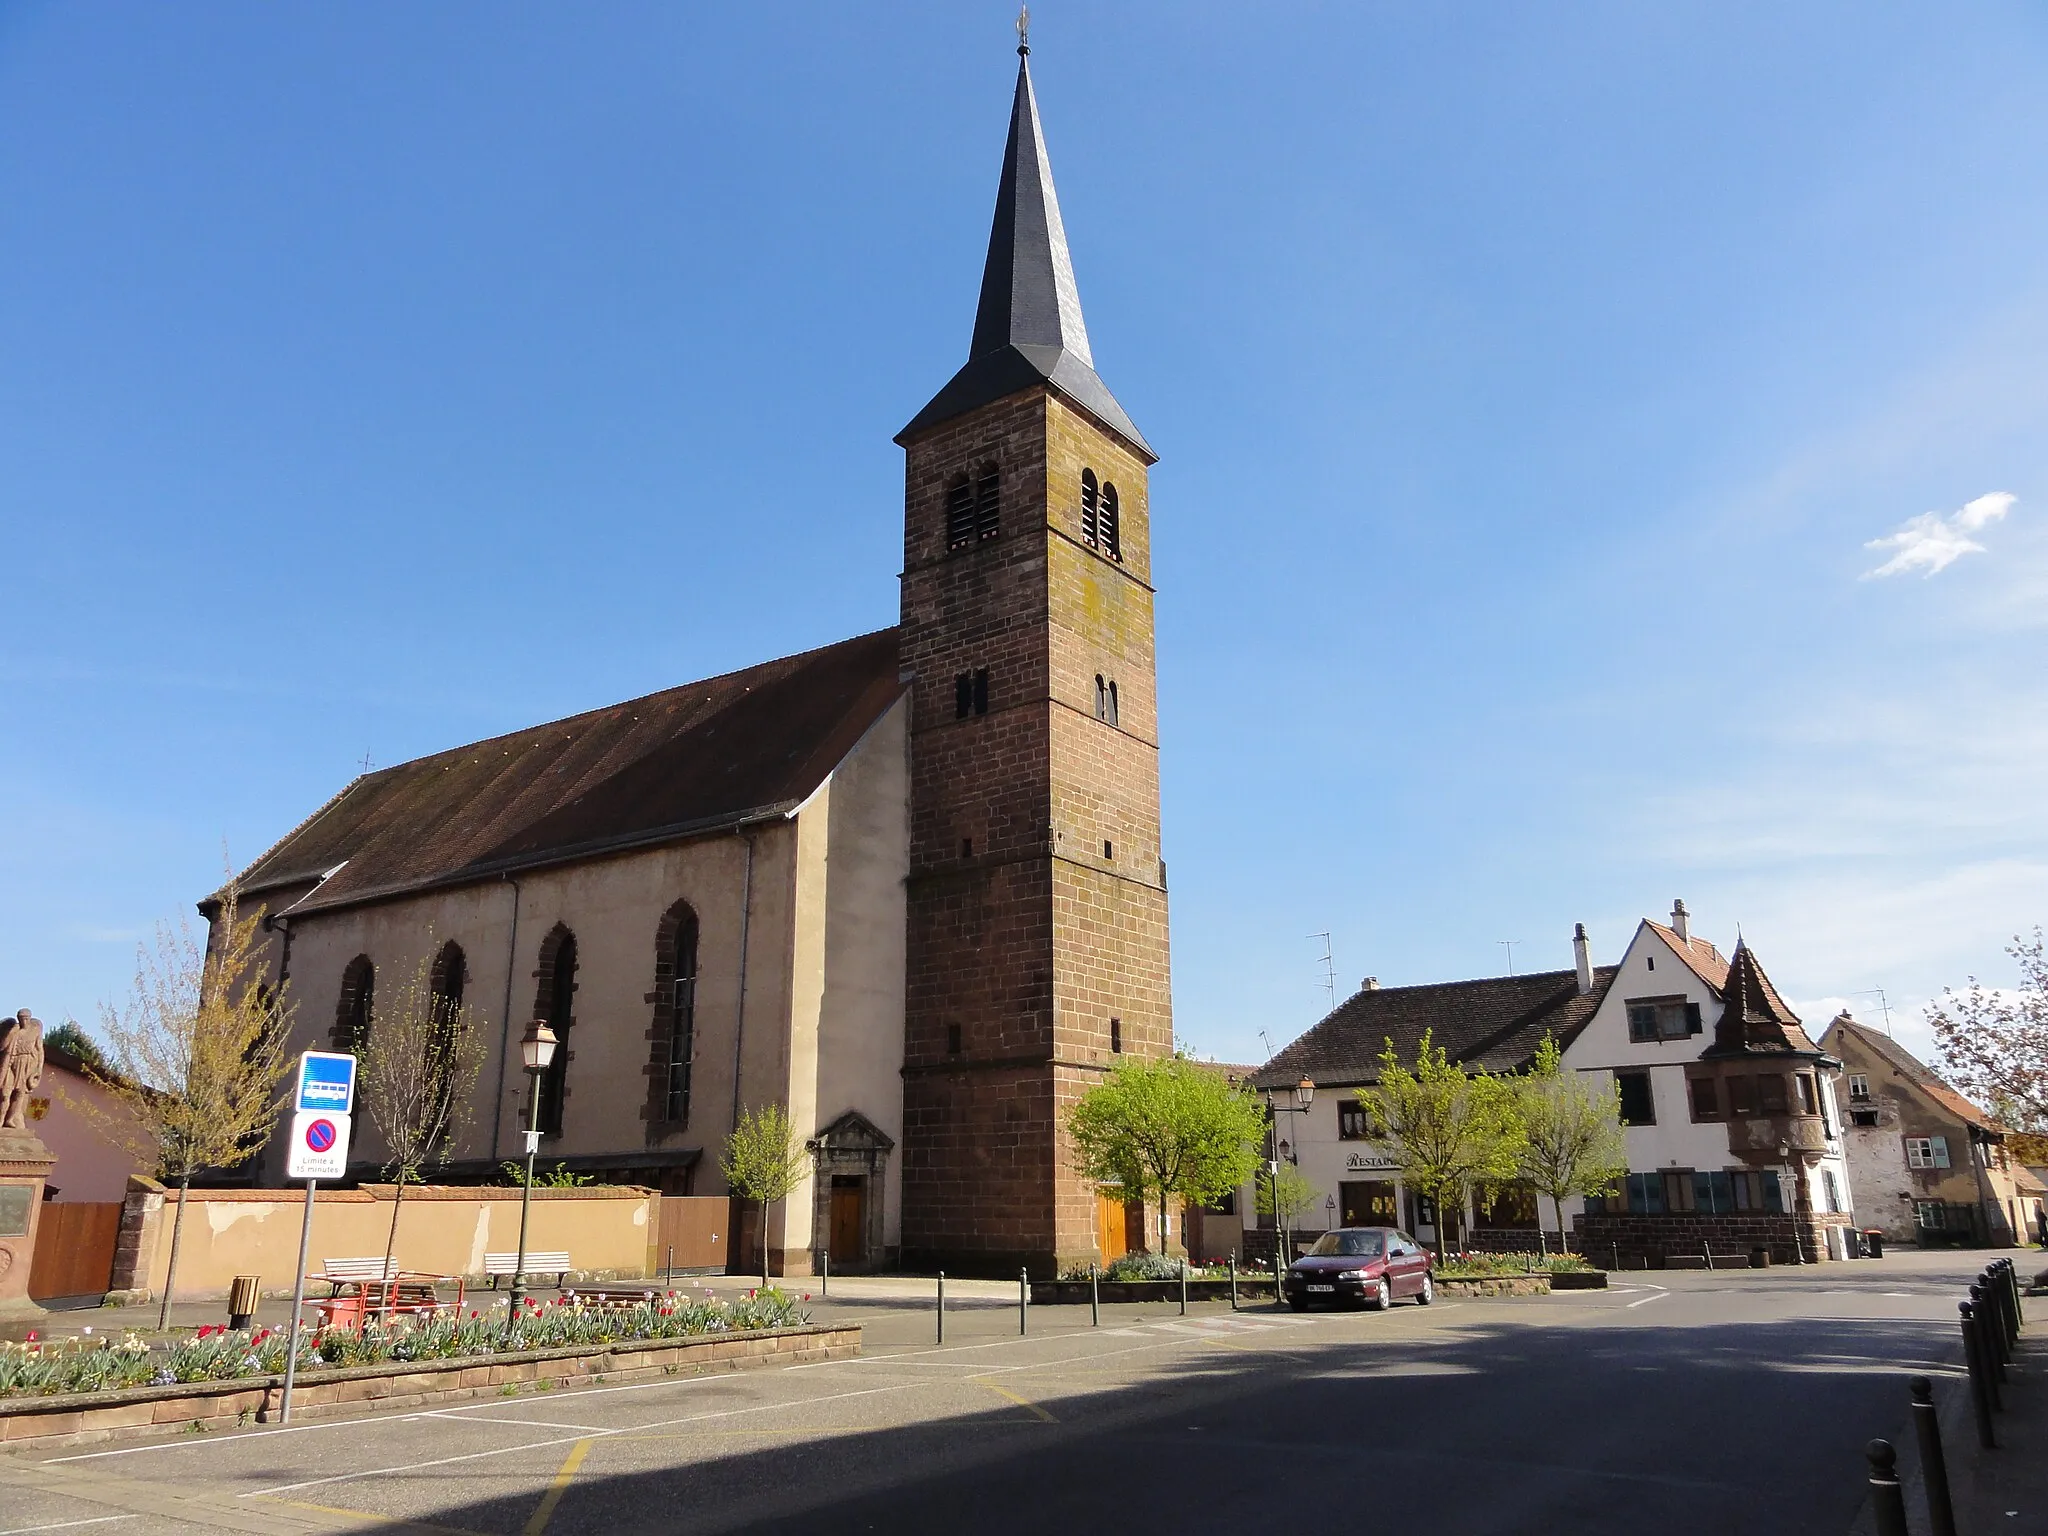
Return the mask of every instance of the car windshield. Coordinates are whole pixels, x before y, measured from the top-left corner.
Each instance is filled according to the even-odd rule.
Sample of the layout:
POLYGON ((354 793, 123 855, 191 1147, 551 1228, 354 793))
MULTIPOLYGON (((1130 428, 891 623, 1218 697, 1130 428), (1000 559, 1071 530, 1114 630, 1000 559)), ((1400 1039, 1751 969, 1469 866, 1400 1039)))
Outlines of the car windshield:
POLYGON ((1381 1257, 1383 1253, 1382 1235, 1376 1231, 1332 1231, 1324 1234, 1309 1251, 1310 1256, 1381 1257))

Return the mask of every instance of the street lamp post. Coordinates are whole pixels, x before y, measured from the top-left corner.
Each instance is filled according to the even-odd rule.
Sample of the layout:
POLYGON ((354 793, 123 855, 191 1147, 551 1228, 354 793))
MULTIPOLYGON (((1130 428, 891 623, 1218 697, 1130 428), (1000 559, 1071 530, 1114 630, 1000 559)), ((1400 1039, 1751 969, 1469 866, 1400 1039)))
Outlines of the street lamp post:
POLYGON ((1271 1089, 1266 1094, 1273 1156, 1269 1162, 1269 1184, 1273 1197, 1277 1251, 1286 1259, 1286 1231, 1280 1208, 1279 1183, 1280 1164, 1290 1153, 1289 1144, 1280 1139, 1276 1113, 1306 1114, 1312 1103, 1316 1084, 1305 1073, 1290 1093, 1294 1104, 1277 1103, 1271 1089))
POLYGON ((558 1044, 557 1037, 545 1020, 536 1019, 529 1024, 520 1042, 522 1063, 532 1082, 529 1119, 525 1133, 526 1160, 518 1244, 517 1267, 511 1286, 510 1319, 516 1322, 525 1301, 527 1285, 526 1264, 529 1217, 536 1156, 541 1136, 539 1125, 542 1078, 551 1063, 558 1044))

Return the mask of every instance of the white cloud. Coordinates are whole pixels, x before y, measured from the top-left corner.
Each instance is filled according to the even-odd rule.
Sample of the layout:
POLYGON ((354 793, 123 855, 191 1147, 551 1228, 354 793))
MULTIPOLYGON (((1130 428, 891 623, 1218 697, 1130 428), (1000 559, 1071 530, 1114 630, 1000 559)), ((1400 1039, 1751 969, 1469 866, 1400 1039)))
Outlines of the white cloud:
POLYGON ((1966 553, 1984 551, 1984 546, 1969 536, 2005 516, 2017 499, 2013 494, 1995 492, 1976 498, 1948 516, 1932 511, 1907 520, 1895 534, 1865 543, 1867 549, 1896 551, 1885 563, 1866 573, 1866 578, 1885 577, 1923 568, 1926 577, 1938 573, 1966 553))

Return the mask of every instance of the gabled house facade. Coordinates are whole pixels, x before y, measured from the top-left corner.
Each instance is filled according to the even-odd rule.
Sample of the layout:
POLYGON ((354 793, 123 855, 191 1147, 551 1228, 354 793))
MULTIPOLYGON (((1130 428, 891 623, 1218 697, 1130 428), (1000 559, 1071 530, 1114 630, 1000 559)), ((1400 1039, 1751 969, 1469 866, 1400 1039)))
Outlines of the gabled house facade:
POLYGON ((1831 1021, 1821 1045, 1841 1060, 1846 1084, 1846 1149, 1856 1194, 1857 1224, 1881 1230, 1894 1242, 2007 1246, 2026 1239, 2036 1225, 2030 1175, 2008 1151, 2007 1130, 1884 1032, 1862 1024, 1845 1012, 1831 1021))
MULTIPOLYGON (((1441 1232, 1447 1242, 1476 1247, 1534 1250, 1546 1229, 1551 1248, 1559 1242, 1553 1209, 1520 1186, 1468 1201, 1465 1211, 1444 1214, 1402 1178, 1389 1151, 1372 1139, 1355 1090, 1378 1082, 1381 1054, 1390 1040, 1398 1059, 1413 1061, 1425 1035, 1451 1059, 1475 1070, 1510 1072, 1526 1070, 1546 1034, 1565 1044, 1576 1037, 1603 1002, 1615 978, 1615 967, 1593 967, 1582 927, 1575 941, 1575 969, 1384 989, 1371 977, 1361 989, 1250 1077, 1251 1085, 1274 1107, 1271 1154, 1295 1163, 1317 1192, 1313 1207, 1290 1225, 1299 1239, 1342 1225, 1394 1225, 1433 1245, 1441 1232), (1306 1108, 1299 1107, 1297 1091, 1305 1079, 1313 1085, 1306 1108)), ((1271 1217, 1256 1217, 1262 1245, 1271 1245, 1271 1217)), ((1238 1208, 1255 1212, 1252 1185, 1239 1191, 1238 1208)))
POLYGON ((1564 1050, 1567 1068, 1612 1076, 1620 1092, 1630 1170, 1618 1194, 1587 1199, 1577 1232, 1586 1253, 1626 1265, 1661 1264, 1668 1259, 1744 1262, 1766 1253, 1774 1263, 1849 1257, 1850 1185, 1832 1079, 1838 1062, 1807 1036, 1747 945, 1739 944, 1731 958, 1692 933, 1682 901, 1667 924, 1642 921, 1594 1015, 1564 1050))

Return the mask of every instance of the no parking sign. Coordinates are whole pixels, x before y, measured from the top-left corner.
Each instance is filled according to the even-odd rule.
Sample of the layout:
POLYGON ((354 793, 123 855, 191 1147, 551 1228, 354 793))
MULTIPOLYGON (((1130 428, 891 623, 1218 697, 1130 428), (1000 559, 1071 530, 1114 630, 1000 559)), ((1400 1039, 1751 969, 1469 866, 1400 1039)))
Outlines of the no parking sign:
POLYGON ((287 1171, 288 1179, 337 1180, 345 1174, 352 1116, 329 1111, 301 1111, 294 1115, 287 1171))

